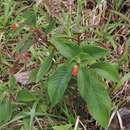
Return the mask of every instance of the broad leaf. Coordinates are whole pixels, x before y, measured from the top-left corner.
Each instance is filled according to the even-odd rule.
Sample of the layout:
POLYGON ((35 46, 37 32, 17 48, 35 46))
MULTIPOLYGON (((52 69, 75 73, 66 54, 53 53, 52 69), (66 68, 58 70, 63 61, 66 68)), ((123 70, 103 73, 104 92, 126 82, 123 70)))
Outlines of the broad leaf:
POLYGON ((111 102, 106 90, 104 84, 100 81, 92 70, 88 70, 84 67, 80 67, 79 69, 78 76, 78 85, 80 93, 83 98, 87 103, 88 109, 91 114, 99 123, 102 127, 106 128, 108 123, 109 116, 111 109, 111 102))
POLYGON ((79 54, 80 53, 80 49, 78 45, 76 44, 78 43, 72 42, 72 40, 66 38, 60 37, 56 36, 58 37, 53 37, 51 40, 51 42, 63 56, 67 58, 72 58, 79 54))
POLYGON ((86 44, 88 45, 83 45, 81 48, 83 52, 87 53, 91 56, 95 58, 99 58, 103 57, 107 55, 107 50, 102 48, 95 45, 94 45, 86 44))
POLYGON ((18 100, 16 101, 25 102, 30 102, 35 100, 36 98, 32 93, 25 89, 24 89, 20 91, 19 92, 16 99, 18 100))
POLYGON ((96 63, 96 59, 91 56, 87 53, 81 52, 79 55, 80 60, 82 63, 85 62, 90 65, 94 63, 96 63))
POLYGON ((4 102, 0 102, 0 123, 4 123, 10 120, 10 119, 12 115, 12 114, 13 110, 12 112, 13 108, 11 107, 13 107, 11 103, 8 101, 2 101, 4 102))
POLYGON ((36 69, 33 69, 29 76, 29 80, 32 82, 36 82, 36 79, 38 71, 39 71, 38 68, 34 68, 36 69))
POLYGON ((38 103, 37 110, 37 112, 43 112, 43 113, 47 112, 48 108, 48 107, 47 103, 43 102, 39 102, 41 103, 38 103))
POLYGON ((14 76, 11 76, 8 82, 8 86, 11 91, 15 86, 16 84, 16 80, 14 76))
POLYGON ((25 23, 32 26, 32 25, 35 26, 36 24, 36 19, 37 21, 36 15, 34 11, 27 11, 23 14, 23 18, 25 21, 25 23))
POLYGON ((66 65, 63 65, 57 69, 55 73, 51 76, 48 82, 48 92, 49 96, 52 106, 55 106, 63 97, 65 91, 67 87, 68 83, 69 82, 71 78, 71 73, 72 69, 71 65, 70 67, 66 65))
POLYGON ((112 64, 101 62, 94 64, 90 67, 94 68, 99 75, 109 80, 115 81, 115 82, 119 81, 119 76, 117 67, 113 64, 112 64))
POLYGON ((37 74, 36 81, 36 82, 40 81, 45 74, 49 71, 52 61, 52 59, 53 55, 51 53, 51 55, 47 57, 41 65, 37 74))

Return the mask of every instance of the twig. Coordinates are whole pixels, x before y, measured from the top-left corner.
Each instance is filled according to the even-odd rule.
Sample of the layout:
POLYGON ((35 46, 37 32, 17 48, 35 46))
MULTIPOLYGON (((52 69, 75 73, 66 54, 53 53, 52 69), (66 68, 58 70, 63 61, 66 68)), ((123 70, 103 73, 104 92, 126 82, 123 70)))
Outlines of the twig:
POLYGON ((108 128, 105 130, 109 130, 108 129, 113 119, 116 114, 117 110, 114 110, 112 114, 111 115, 108 125, 108 128))
POLYGON ((118 118, 121 130, 124 130, 124 128, 123 124, 122 119, 119 112, 117 111, 116 113, 118 118))
POLYGON ((76 121, 75 125, 74 130, 77 130, 78 129, 79 119, 80 117, 78 115, 76 121))
POLYGON ((37 7, 41 4, 42 0, 37 0, 36 3, 36 7, 37 7))
POLYGON ((85 126, 84 125, 80 119, 79 122, 81 124, 84 129, 85 130, 87 130, 85 126))
POLYGON ((36 117, 35 116, 36 121, 38 124, 40 128, 40 129, 44 129, 43 128, 38 118, 36 117))

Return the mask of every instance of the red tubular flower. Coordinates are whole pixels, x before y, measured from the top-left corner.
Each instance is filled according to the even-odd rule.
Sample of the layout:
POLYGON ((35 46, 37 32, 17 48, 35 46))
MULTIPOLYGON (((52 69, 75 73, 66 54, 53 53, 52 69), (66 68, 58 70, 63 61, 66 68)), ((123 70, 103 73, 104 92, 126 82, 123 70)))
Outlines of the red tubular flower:
POLYGON ((72 72, 72 75, 75 77, 77 77, 78 71, 78 65, 74 65, 72 72))
POLYGON ((13 31, 16 31, 17 27, 16 23, 14 23, 10 26, 13 31))

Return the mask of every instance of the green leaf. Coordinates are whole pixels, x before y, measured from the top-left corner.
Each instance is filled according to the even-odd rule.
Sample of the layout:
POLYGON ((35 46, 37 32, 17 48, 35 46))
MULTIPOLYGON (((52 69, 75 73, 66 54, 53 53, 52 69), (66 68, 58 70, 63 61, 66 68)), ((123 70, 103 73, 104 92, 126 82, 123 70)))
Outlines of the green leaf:
POLYGON ((23 18, 24 18, 26 24, 35 26, 36 24, 36 19, 37 21, 36 15, 34 11, 29 11, 31 10, 27 11, 23 14, 23 18))
POLYGON ((26 118, 24 119, 23 120, 23 124, 21 128, 19 129, 22 130, 39 130, 36 128, 32 127, 30 128, 29 124, 29 120, 30 119, 26 118))
POLYGON ((54 19, 52 19, 49 23, 47 27, 45 28, 44 29, 45 33, 47 34, 51 32, 56 26, 55 27, 56 23, 56 20, 54 19))
POLYGON ((24 89, 20 91, 19 92, 16 99, 18 100, 16 101, 25 102, 30 102, 35 100, 36 98, 32 93, 25 89, 24 89))
POLYGON ((96 75, 92 70, 88 70, 84 67, 80 67, 79 69, 78 76, 78 85, 80 93, 83 98, 87 103, 88 109, 90 113, 97 121, 102 127, 106 128, 108 124, 108 121, 111 109, 111 102, 107 92, 105 89, 105 85, 100 81, 96 75))
POLYGON ((11 76, 8 82, 8 86, 11 91, 15 86, 16 84, 16 80, 14 76, 11 76))
POLYGON ((34 68, 30 74, 29 79, 31 82, 35 82, 36 80, 37 75, 38 71, 38 68, 35 68, 35 70, 34 68))
POLYGON ((94 64, 90 67, 94 68, 97 73, 101 76, 109 80, 115 81, 115 82, 119 81, 119 76, 117 66, 113 64, 103 62, 99 62, 99 63, 94 64))
POLYGON ((24 43, 22 47, 21 45, 21 48, 19 50, 20 53, 22 53, 28 50, 31 46, 33 42, 32 39, 28 39, 25 43, 25 45, 24 43))
POLYGON ((91 56, 97 59, 98 58, 105 57, 107 54, 107 50, 102 48, 95 45, 94 45, 86 44, 88 45, 83 45, 81 48, 83 52, 87 53, 91 56))
POLYGON ((49 96, 52 106, 55 106, 58 102, 59 104, 59 102, 63 97, 65 91, 67 87, 68 83, 69 82, 71 78, 71 74, 72 68, 71 66, 63 65, 59 67, 56 71, 50 78, 48 82, 48 92, 49 96))
POLYGON ((51 55, 53 54, 49 55, 41 65, 37 74, 36 81, 37 82, 41 80, 44 75, 48 72, 51 66, 53 55, 51 55))
POLYGON ((15 48, 17 52, 22 53, 26 52, 31 46, 33 43, 31 34, 26 35, 28 36, 24 36, 23 40, 19 43, 21 44, 17 44, 16 48, 15 48))
POLYGON ((10 119, 12 115, 13 110, 12 112, 13 109, 12 108, 12 104, 8 101, 2 101, 4 102, 0 102, 0 124, 1 122, 4 123, 10 120, 10 119))
POLYGON ((95 58, 94 58, 87 53, 81 52, 79 55, 79 57, 81 62, 86 62, 86 63, 91 65, 92 64, 96 62, 95 58))
POLYGON ((55 126, 54 125, 53 130, 72 130, 72 125, 70 124, 68 124, 66 125, 55 126))
POLYGON ((6 88, 5 85, 0 83, 0 96, 3 94, 6 88))
POLYGON ((43 102, 39 102, 41 103, 38 103, 37 110, 37 112, 42 112, 43 113, 47 112, 48 108, 48 107, 47 103, 43 102))
POLYGON ((67 58, 72 58, 76 56, 80 53, 80 49, 78 45, 76 44, 78 43, 72 42, 72 40, 58 36, 56 36, 52 38, 51 41, 51 42, 63 56, 67 58))

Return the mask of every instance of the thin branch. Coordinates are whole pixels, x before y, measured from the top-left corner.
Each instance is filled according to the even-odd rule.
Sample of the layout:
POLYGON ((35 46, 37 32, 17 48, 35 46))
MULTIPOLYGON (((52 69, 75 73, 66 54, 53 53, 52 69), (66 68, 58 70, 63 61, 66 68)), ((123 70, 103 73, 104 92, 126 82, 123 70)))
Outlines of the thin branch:
POLYGON ((116 114, 117 112, 117 115, 119 122, 121 130, 124 130, 124 128, 123 124, 122 119, 119 112, 117 110, 116 114))
POLYGON ((77 130, 78 129, 79 119, 80 117, 78 115, 76 121, 75 125, 74 130, 77 130))
POLYGON ((80 119, 79 122, 81 124, 84 129, 85 130, 87 130, 85 126, 84 125, 80 119))

